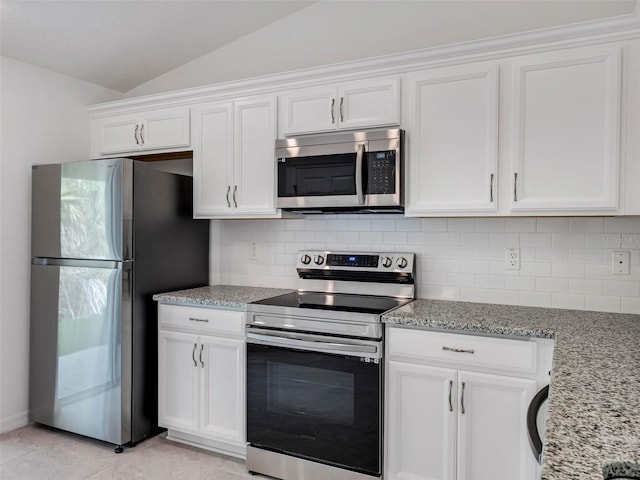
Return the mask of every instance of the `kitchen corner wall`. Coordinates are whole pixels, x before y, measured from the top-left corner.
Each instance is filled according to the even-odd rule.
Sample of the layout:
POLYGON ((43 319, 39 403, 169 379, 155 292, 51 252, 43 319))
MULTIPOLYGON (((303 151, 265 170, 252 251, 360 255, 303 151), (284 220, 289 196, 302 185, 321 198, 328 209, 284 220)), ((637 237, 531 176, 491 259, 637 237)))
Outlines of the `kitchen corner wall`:
POLYGON ((296 288, 297 278, 295 270, 296 252, 301 249, 417 252, 418 284, 418 298, 425 298, 640 314, 640 217, 608 218, 462 218, 413 219, 397 216, 331 215, 281 220, 225 220, 220 222, 220 282, 227 284, 291 288, 296 288), (630 251, 630 275, 612 275, 612 251, 630 251), (519 271, 505 270, 505 248, 520 248, 521 266, 519 271), (250 259, 251 242, 257 243, 259 259, 250 259))

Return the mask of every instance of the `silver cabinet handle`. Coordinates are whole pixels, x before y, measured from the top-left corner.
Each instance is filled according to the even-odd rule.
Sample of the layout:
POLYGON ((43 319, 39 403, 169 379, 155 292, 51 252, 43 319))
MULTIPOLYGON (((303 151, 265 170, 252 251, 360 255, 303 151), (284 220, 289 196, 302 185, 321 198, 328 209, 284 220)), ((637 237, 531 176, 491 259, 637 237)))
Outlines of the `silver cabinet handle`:
POLYGON ((201 346, 199 356, 200 363, 202 368, 204 368, 204 364, 202 358, 202 357, 204 346, 202 343, 201 346))
POLYGON ((194 343, 194 345, 192 353, 192 359, 194 363, 194 366, 197 367, 197 363, 195 357, 195 352, 197 348, 197 343, 194 343))
POLYGON ((144 124, 143 123, 140 127, 140 135, 141 143, 143 146, 145 142, 144 139, 143 132, 144 128, 144 124))
POLYGON ((233 200, 235 208, 238 208, 238 206, 236 198, 236 194, 238 189, 237 185, 234 186, 233 195, 233 200))
POLYGON ((494 173, 490 174, 490 202, 493 202, 494 200, 493 191, 494 173))
POLYGON ((136 126, 134 132, 134 137, 137 145, 141 145, 140 144, 138 137, 138 133, 139 125, 136 124, 136 126))
POLYGON ((331 123, 334 124, 335 124, 335 114, 334 110, 335 102, 335 98, 332 98, 331 101, 331 107, 330 105, 331 113, 331 123))
POLYGON ((226 196, 226 201, 229 209, 230 207, 231 209, 231 204, 229 199, 229 195, 231 188, 230 184, 227 189, 226 196))
POLYGON ((457 353, 465 353, 474 354, 474 349, 461 349, 444 346, 443 345, 442 350, 447 351, 449 351, 457 353))
POLYGON ((461 385, 462 386, 461 393, 461 413, 464 414, 465 414, 464 398, 465 388, 465 382, 462 382, 461 385))
POLYGON ((450 380, 449 383, 449 394, 448 398, 449 402, 449 411, 453 411, 452 398, 452 393, 453 381, 450 380))
POLYGON ((339 106, 340 118, 340 122, 343 122, 344 120, 343 109, 343 105, 344 97, 341 97, 340 100, 339 106))
POLYGON ((516 202, 518 201, 517 194, 517 181, 518 173, 514 173, 514 202, 516 202))
POLYGON ((203 322, 208 323, 209 321, 209 319, 202 319, 194 317, 189 317, 189 320, 192 321, 199 322, 203 322))
POLYGON ((364 205, 363 178, 363 168, 364 144, 359 144, 358 147, 356 159, 355 175, 356 179, 356 192, 358 200, 358 205, 364 205))

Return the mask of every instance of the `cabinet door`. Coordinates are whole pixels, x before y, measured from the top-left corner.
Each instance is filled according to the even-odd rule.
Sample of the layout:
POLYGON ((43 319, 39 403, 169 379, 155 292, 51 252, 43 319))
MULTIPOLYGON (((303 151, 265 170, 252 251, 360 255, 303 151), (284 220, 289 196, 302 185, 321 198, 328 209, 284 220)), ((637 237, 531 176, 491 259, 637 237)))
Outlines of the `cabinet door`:
POLYGON ((92 157, 114 153, 136 152, 140 149, 139 128, 139 118, 137 114, 127 114, 92 120, 92 157))
POLYGON ((188 147, 190 144, 190 134, 189 127, 190 123, 189 114, 189 109, 186 107, 177 107, 154 110, 144 113, 141 117, 139 136, 141 147, 143 149, 161 149, 183 147, 188 147))
POLYGON ((200 337, 202 353, 197 360, 202 361, 201 408, 200 431, 207 436, 244 445, 245 439, 245 367, 245 344, 244 340, 238 340, 205 336, 200 337))
POLYGON ((194 218, 205 218, 215 216, 228 216, 232 214, 231 191, 233 180, 233 104, 229 102, 204 104, 193 109, 193 164, 194 186, 194 218))
POLYGON ((620 94, 620 49, 615 47, 594 47, 526 56, 513 62, 513 116, 512 135, 513 149, 512 180, 514 184, 511 207, 515 211, 535 210, 553 212, 615 211, 618 207, 620 94))
POLYGON ((279 121, 280 125, 279 130, 280 136, 284 136, 296 134, 334 131, 338 129, 336 97, 336 88, 333 84, 329 86, 301 89, 285 93, 279 97, 279 106, 280 114, 279 121))
POLYGON ((391 480, 455 480, 456 370, 391 361, 388 365, 387 407, 387 473, 385 477, 391 480))
POLYGON ((400 125, 400 98, 399 79, 394 77, 374 79, 367 81, 361 81, 340 85, 338 92, 337 109, 339 128, 344 129, 366 128, 390 125, 400 125))
POLYGON ((408 140, 410 153, 407 163, 407 176, 409 183, 407 213, 411 215, 456 213, 495 212, 497 208, 497 134, 498 128, 497 105, 498 67, 495 62, 429 70, 410 75, 408 79, 408 129, 412 134, 408 140))
POLYGON ((196 432, 198 428, 198 404, 200 367, 197 361, 197 351, 199 344, 197 335, 159 330, 158 390, 158 422, 160 426, 190 432, 196 432))
POLYGON ((275 204, 275 140, 276 136, 275 127, 275 97, 269 96, 244 100, 235 102, 235 138, 234 171, 231 197, 235 214, 273 215, 276 211, 275 204))
POLYGON ((528 441, 526 422, 527 406, 536 391, 535 380, 461 371, 458 374, 458 480, 494 480, 499 479, 522 480, 534 480, 536 471, 536 463, 528 441))

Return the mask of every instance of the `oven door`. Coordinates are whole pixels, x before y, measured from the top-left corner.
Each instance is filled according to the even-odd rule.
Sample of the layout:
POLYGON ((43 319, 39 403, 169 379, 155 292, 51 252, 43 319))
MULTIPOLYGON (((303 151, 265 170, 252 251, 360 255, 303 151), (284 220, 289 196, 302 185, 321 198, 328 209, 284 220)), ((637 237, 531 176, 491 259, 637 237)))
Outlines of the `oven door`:
POLYGON ((256 329, 247 333, 247 440, 253 446, 370 475, 381 475, 382 433, 381 389, 382 383, 382 342, 362 341, 332 337, 256 329))

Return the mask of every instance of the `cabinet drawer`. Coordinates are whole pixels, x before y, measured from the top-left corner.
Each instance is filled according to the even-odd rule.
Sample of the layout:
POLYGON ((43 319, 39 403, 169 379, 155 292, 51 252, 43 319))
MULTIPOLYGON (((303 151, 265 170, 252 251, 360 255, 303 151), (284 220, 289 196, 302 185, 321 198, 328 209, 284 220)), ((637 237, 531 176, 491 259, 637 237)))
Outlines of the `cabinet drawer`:
POLYGON ((432 363, 462 367, 474 370, 502 371, 520 375, 535 375, 537 368, 537 344, 532 341, 437 332, 400 328, 389 328, 388 335, 388 345, 390 358, 397 357, 422 363, 432 363))
POLYGON ((230 336, 243 337, 244 333, 244 322, 245 324, 244 312, 207 308, 160 304, 159 307, 159 322, 161 327, 169 327, 173 329, 187 330, 196 332, 224 334, 230 336))

